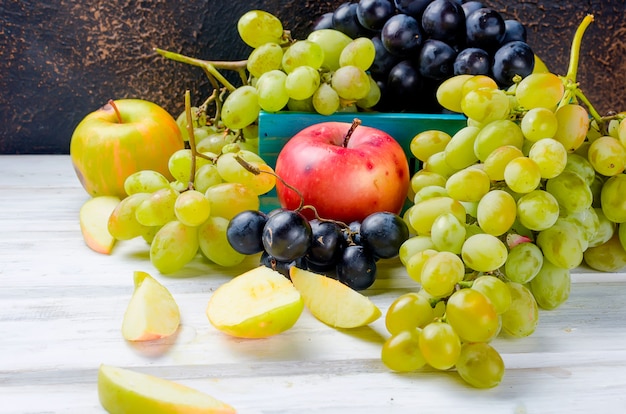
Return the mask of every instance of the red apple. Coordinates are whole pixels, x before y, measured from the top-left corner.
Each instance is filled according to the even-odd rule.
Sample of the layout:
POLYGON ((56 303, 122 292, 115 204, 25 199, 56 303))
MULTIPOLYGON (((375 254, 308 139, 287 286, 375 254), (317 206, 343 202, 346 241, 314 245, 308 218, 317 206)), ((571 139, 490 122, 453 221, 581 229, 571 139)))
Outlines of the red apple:
POLYGON ((89 114, 78 124, 71 137, 70 152, 73 165, 80 182, 88 193, 93 196, 109 195, 125 198, 124 182, 127 177, 137 171, 147 169, 157 171, 172 179, 168 169, 168 160, 171 154, 185 147, 181 132, 173 117, 164 109, 155 103, 139 99, 125 99, 114 101, 89 114))
MULTIPOLYGON (((302 130, 287 142, 278 155, 275 171, 286 183, 295 188, 302 194, 305 204, 314 206, 321 217, 346 222, 361 221, 371 213, 381 211, 400 213, 407 196, 410 176, 407 158, 400 144, 387 133, 372 127, 361 126, 356 120, 353 124, 342 122, 324 122, 313 125, 302 130)), ((278 198, 282 207, 293 209, 298 207, 301 199, 297 193, 277 180, 276 189, 278 198)))

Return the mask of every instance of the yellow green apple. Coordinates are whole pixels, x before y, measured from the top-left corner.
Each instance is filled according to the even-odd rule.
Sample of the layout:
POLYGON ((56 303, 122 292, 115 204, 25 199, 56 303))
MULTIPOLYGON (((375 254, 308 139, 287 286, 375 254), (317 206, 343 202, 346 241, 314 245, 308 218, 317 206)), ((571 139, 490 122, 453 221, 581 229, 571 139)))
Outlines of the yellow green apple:
POLYGON ((148 274, 137 270, 134 274, 134 290, 124 315, 122 326, 122 336, 129 341, 145 341, 157 339, 169 336, 176 332, 180 323, 180 313, 178 305, 168 289, 148 274))
POLYGON ((97 383, 99 400, 102 406, 111 414, 143 413, 158 414, 184 413, 205 414, 232 414, 237 411, 231 406, 207 394, 179 383, 154 376, 118 367, 103 364, 99 366, 97 383))
POLYGON ((184 142, 179 128, 174 118, 162 107, 152 102, 140 99, 122 99, 113 101, 86 116, 76 127, 71 138, 70 149, 71 159, 76 173, 85 190, 92 196, 113 195, 121 198, 125 198, 124 181, 130 174, 141 170, 152 170, 160 172, 169 179, 173 178, 168 169, 168 159, 175 151, 184 148, 184 142))
POLYGON ((219 330, 235 337, 250 338, 263 338, 278 334, 292 327, 301 315, 304 305, 301 295, 287 278, 277 271, 264 266, 259 266, 234 278, 220 286, 210 298, 206 311, 207 316, 211 324, 219 330))
POLYGON ((302 295, 305 305, 316 318, 330 326, 337 328, 354 328, 364 326, 373 322, 381 316, 381 311, 369 298, 335 279, 319 274, 304 270, 294 266, 290 268, 290 277, 295 287, 302 295))
POLYGON ((79 223, 83 237, 88 247, 99 253, 110 254, 115 244, 116 239, 111 234, 108 229, 108 222, 111 214, 120 202, 120 198, 113 196, 99 196, 87 200, 80 209, 79 214, 79 223))

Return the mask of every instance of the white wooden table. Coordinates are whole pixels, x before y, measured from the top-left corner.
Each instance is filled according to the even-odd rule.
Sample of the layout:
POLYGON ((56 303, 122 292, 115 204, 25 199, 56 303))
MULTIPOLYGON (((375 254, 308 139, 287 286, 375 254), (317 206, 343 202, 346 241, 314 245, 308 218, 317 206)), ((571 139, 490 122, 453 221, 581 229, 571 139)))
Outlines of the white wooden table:
MULTIPOLYGON (((576 269, 570 300, 557 310, 541 312, 539 327, 533 335, 525 339, 498 338, 493 342, 506 363, 506 373, 500 387, 481 391, 465 385, 455 373, 430 370, 408 374, 395 374, 384 367, 379 358, 381 346, 386 336, 383 317, 368 327, 348 332, 335 330, 314 319, 306 310, 293 328, 278 336, 261 340, 232 339, 210 326, 204 310, 212 291, 225 281, 257 264, 253 258, 233 270, 211 267, 199 259, 174 276, 161 276, 150 264, 143 239, 119 243, 111 256, 97 254, 85 246, 79 229, 78 210, 88 196, 80 186, 67 156, 7 156, 0 156, 0 413, 104 413, 97 396, 96 382, 98 366, 103 363, 125 367, 171 379, 206 392, 232 405, 242 413, 452 413, 621 413, 626 402, 626 274, 605 274, 576 269), (134 270, 146 270, 169 288, 182 310, 182 327, 176 336, 165 341, 136 345, 125 342, 120 333, 122 316, 133 289, 132 276, 134 270)), ((396 296, 416 288, 397 261, 385 262, 373 287, 366 291, 384 313, 396 296)))

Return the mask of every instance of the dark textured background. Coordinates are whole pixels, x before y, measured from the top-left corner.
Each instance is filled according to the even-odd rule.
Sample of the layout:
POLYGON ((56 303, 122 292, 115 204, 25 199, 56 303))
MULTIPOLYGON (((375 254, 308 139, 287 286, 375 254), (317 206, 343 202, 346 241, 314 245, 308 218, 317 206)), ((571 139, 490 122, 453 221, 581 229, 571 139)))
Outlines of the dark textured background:
MULTIPOLYGON (((277 15, 296 38, 305 37, 316 17, 337 7, 342 1, 249 0, 198 0, 191 2, 159 0, 120 0, 116 1, 84 0, 49 0, 45 2, 29 0, 0 0, 0 153, 68 153, 71 133, 82 118, 111 99, 131 97, 153 100, 175 115, 182 111, 184 90, 190 89, 196 101, 200 101, 208 90, 204 75, 200 69, 163 59, 152 52, 154 46, 206 59, 221 60, 246 59, 249 50, 239 38, 236 29, 236 21, 247 10, 259 8, 277 15)), ((597 18, 585 35, 579 77, 583 89, 602 114, 610 110, 626 110, 626 7, 623 0, 561 2, 534 0, 510 1, 484 0, 485 4, 523 22, 529 31, 528 42, 555 73, 565 74, 571 39, 577 25, 586 13, 592 12, 597 18)))

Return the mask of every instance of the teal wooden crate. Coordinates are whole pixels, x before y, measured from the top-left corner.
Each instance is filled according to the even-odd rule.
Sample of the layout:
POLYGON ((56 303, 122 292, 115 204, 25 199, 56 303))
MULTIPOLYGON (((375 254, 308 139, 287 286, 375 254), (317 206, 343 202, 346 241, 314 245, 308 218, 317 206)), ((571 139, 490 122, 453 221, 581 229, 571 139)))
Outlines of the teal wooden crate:
MULTIPOLYGON (((427 114, 387 113, 340 113, 327 116, 318 114, 298 112, 289 112, 271 113, 261 112, 259 116, 259 154, 270 166, 275 167, 279 152, 290 138, 303 129, 316 123, 334 121, 351 123, 355 118, 359 118, 364 126, 374 127, 387 133, 398 141, 405 151, 410 168, 411 175, 419 169, 419 162, 412 154, 410 150, 410 142, 418 133, 429 130, 440 130, 452 135, 466 125, 466 119, 463 115, 443 114, 439 115, 427 114)), ((279 206, 275 190, 261 197, 261 207, 262 211, 268 211, 279 206)))

